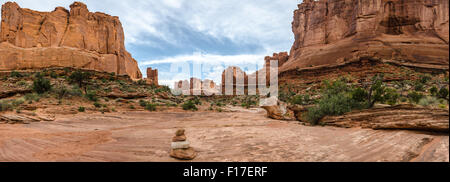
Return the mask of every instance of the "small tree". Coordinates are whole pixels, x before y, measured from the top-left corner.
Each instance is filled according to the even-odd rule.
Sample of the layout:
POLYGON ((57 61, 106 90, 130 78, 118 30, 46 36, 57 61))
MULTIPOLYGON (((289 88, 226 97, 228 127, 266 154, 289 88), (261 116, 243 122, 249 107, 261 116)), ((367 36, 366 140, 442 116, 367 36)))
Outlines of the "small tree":
POLYGON ((90 79, 91 75, 89 72, 83 72, 78 70, 74 72, 69 76, 69 82, 72 83, 77 83, 80 88, 84 88, 86 94, 87 92, 86 85, 88 80, 90 79))
POLYGON ((45 93, 45 92, 49 91, 52 87, 49 80, 45 78, 44 77, 41 73, 36 73, 35 78, 33 82, 33 90, 39 94, 45 93))

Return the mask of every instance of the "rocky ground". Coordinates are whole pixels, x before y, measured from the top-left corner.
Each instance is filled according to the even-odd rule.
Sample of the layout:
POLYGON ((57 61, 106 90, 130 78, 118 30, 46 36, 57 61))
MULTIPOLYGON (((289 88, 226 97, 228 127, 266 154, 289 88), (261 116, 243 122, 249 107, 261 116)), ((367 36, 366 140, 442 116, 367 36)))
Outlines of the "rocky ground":
MULTIPOLYGON (((256 106, 260 98, 256 96, 223 96, 205 97, 172 95, 167 87, 158 87, 108 73, 93 72, 79 85, 72 77, 79 70, 59 69, 39 70, 44 80, 48 80, 52 88, 41 94, 37 93, 35 84, 40 78, 35 72, 0 72, 0 161, 178 161, 170 157, 172 137, 176 130, 183 128, 190 143, 197 153, 196 157, 193 161, 369 161, 449 161, 448 112, 448 102, 438 102, 424 106, 401 103, 395 106, 377 104, 375 108, 353 111, 340 116, 325 117, 321 120, 320 125, 312 126, 298 115, 298 111, 304 112, 307 105, 313 103, 316 95, 311 94, 311 99, 307 102, 298 102, 295 98, 283 104, 298 118, 280 122, 288 116, 281 112, 277 112, 281 118, 269 119, 270 113, 256 106)), ((309 93, 320 93, 315 88, 320 87, 320 83, 311 83, 305 93, 304 84, 299 84, 294 87, 281 87, 284 98, 293 98, 309 93)), ((430 78, 420 93, 427 94, 435 82, 439 84, 445 75, 430 78)), ((415 86, 413 82, 407 82, 404 91, 415 86)), ((387 86, 396 86, 388 81, 387 86)))
POLYGON ((178 128, 185 128, 187 137, 198 154, 194 161, 326 161, 449 161, 449 138, 447 134, 407 131, 390 131, 354 128, 350 129, 331 127, 318 127, 306 126, 294 121, 282 121, 267 119, 265 111, 260 109, 247 109, 237 112, 159 112, 153 113, 135 111, 131 112, 66 115, 57 115, 56 120, 49 122, 36 122, 26 125, 0 125, 0 161, 178 161, 169 156, 170 148, 173 135, 178 128))

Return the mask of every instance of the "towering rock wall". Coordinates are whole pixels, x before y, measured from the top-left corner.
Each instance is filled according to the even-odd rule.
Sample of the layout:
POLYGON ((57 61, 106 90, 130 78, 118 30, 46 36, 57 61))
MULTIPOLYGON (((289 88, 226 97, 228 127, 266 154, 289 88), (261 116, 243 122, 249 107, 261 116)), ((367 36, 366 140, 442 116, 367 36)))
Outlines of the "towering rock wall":
POLYGON ((140 79, 142 76, 137 63, 126 50, 124 44, 124 32, 119 18, 98 12, 94 13, 90 12, 85 4, 78 2, 73 3, 70 7, 70 11, 58 6, 53 12, 39 12, 27 9, 20 8, 17 3, 7 2, 2 7, 2 17, 0 37, 0 70, 37 69, 51 67, 71 67, 89 69, 100 71, 114 72, 118 74, 125 74, 134 79, 140 79))
POLYGON ((291 50, 289 60, 280 68, 281 72, 295 69, 325 65, 332 65, 367 58, 393 61, 412 66, 439 68, 448 70, 449 58, 448 48, 449 36, 449 0, 317 0, 304 0, 302 4, 298 4, 298 8, 294 13, 294 19, 292 26, 295 37, 295 42, 291 50))

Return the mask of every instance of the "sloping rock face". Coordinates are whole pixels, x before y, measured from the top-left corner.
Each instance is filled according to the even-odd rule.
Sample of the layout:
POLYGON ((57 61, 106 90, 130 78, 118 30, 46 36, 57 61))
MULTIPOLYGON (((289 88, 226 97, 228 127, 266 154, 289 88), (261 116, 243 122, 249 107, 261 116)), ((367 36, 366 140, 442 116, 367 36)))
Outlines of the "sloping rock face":
POLYGON ((449 132, 449 111, 443 109, 421 108, 410 105, 400 105, 396 106, 383 108, 378 108, 348 113, 342 116, 330 116, 323 118, 321 122, 326 125, 346 128, 359 127, 377 129, 395 129, 418 130, 422 131, 449 132))
POLYGON ((140 79, 142 76, 137 63, 126 50, 124 44, 124 32, 119 18, 98 12, 94 13, 90 12, 85 4, 78 2, 72 4, 69 11, 61 7, 57 7, 53 12, 39 12, 27 9, 23 9, 13 2, 7 2, 2 7, 2 17, 0 37, 0 70, 38 69, 52 67, 70 67, 112 72, 122 75, 128 75, 134 79, 140 79))
POLYGON ((448 45, 449 39, 449 0, 443 0, 349 0, 321 0, 317 1, 311 0, 304 0, 303 4, 298 4, 298 9, 294 13, 294 20, 292 24, 295 41, 290 53, 289 60, 280 68, 281 72, 302 68, 339 64, 365 58, 394 61, 410 66, 439 68, 448 70, 449 64, 449 49, 448 45))

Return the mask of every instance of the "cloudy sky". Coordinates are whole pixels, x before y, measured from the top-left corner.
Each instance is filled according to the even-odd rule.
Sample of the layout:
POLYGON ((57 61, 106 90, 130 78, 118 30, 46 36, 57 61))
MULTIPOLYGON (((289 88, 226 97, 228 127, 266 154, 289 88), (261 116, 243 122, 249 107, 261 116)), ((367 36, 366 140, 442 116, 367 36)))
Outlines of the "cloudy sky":
MULTIPOLYGON (((139 63, 140 68, 144 75, 147 67, 159 68, 160 83, 172 85, 175 80, 187 79, 192 76, 219 81, 222 70, 231 65, 246 67, 246 71, 254 71, 255 67, 248 64, 262 66, 264 57, 275 52, 289 51, 294 39, 291 29, 291 24, 294 11, 301 0, 78 0, 85 3, 92 12, 98 11, 119 17, 124 27, 125 34, 126 48, 139 63), (208 69, 204 69, 200 75, 173 74, 170 70, 172 63, 208 63, 208 69)), ((42 11, 51 11, 59 5, 68 9, 73 0, 16 0, 21 7, 42 11)), ((0 0, 2 5, 7 0, 0 0)))

